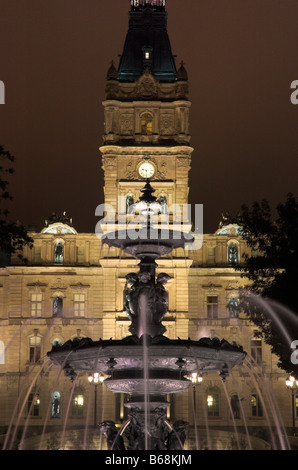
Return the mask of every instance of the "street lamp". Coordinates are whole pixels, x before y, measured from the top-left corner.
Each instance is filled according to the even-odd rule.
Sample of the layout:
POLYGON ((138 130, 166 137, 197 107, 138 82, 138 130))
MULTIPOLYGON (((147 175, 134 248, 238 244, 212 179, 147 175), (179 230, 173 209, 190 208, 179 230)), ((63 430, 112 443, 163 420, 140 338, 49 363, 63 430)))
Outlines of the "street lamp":
POLYGON ((194 372, 189 376, 186 378, 191 381, 193 386, 193 399, 194 417, 194 424, 195 426, 196 416, 196 386, 200 384, 203 380, 203 377, 195 372, 194 372))
POLYGON ((295 424, 295 400, 296 390, 298 387, 298 380, 297 380, 292 376, 288 377, 285 382, 288 389, 290 389, 292 394, 292 425, 293 433, 295 436, 296 431, 295 424))
POLYGON ((97 425, 97 386, 98 384, 102 384, 104 380, 104 376, 103 376, 97 372, 93 372, 95 373, 89 375, 88 378, 88 380, 91 385, 92 382, 95 386, 94 391, 94 427, 98 426, 97 425))

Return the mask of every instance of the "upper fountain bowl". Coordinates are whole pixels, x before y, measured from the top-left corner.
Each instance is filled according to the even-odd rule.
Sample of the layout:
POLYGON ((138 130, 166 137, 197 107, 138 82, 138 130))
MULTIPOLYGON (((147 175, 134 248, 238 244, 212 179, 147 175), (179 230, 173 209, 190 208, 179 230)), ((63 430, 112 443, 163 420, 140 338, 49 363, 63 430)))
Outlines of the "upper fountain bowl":
POLYGON ((138 233, 133 230, 121 230, 113 234, 113 238, 109 233, 102 236, 102 242, 110 246, 118 248, 139 259, 146 257, 150 257, 156 259, 170 253, 175 249, 180 248, 184 248, 187 243, 193 243, 193 237, 189 234, 174 230, 155 228, 149 226, 145 227, 142 227, 138 233))

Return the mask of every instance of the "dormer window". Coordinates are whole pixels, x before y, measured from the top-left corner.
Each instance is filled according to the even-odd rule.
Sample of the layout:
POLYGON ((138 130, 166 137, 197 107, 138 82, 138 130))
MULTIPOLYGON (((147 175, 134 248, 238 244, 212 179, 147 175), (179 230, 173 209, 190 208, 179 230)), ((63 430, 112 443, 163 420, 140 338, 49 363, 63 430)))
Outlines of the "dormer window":
POLYGON ((55 242, 54 251, 54 263, 61 264, 63 263, 64 257, 64 245, 62 241, 63 240, 58 240, 55 242))
POLYGON ((142 48, 143 52, 143 64, 144 68, 149 67, 151 67, 152 61, 152 47, 148 46, 145 46, 142 48))

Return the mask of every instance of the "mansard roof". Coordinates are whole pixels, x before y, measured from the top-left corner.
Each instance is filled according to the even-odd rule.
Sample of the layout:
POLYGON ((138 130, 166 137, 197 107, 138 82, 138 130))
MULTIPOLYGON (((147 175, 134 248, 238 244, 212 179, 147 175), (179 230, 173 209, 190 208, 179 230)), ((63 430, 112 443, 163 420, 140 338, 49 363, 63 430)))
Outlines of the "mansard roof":
POLYGON ((172 53, 171 46, 167 30, 167 13, 164 7, 157 8, 152 4, 146 2, 138 7, 133 7, 129 13, 129 28, 126 37, 123 52, 121 56, 118 71, 118 79, 122 81, 133 81, 139 78, 142 74, 146 66, 150 67, 152 73, 157 80, 168 82, 173 82, 177 80, 177 72, 175 64, 175 58, 172 53))

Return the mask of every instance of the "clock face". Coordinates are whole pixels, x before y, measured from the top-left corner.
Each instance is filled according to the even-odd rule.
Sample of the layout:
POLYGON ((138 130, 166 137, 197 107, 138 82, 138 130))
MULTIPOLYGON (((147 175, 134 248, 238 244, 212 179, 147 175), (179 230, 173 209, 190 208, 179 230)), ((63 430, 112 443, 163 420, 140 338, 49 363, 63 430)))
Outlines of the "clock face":
POLYGON ((149 178, 153 176, 155 171, 153 166, 152 164, 148 162, 145 162, 141 164, 138 171, 139 171, 139 175, 144 178, 149 178))

